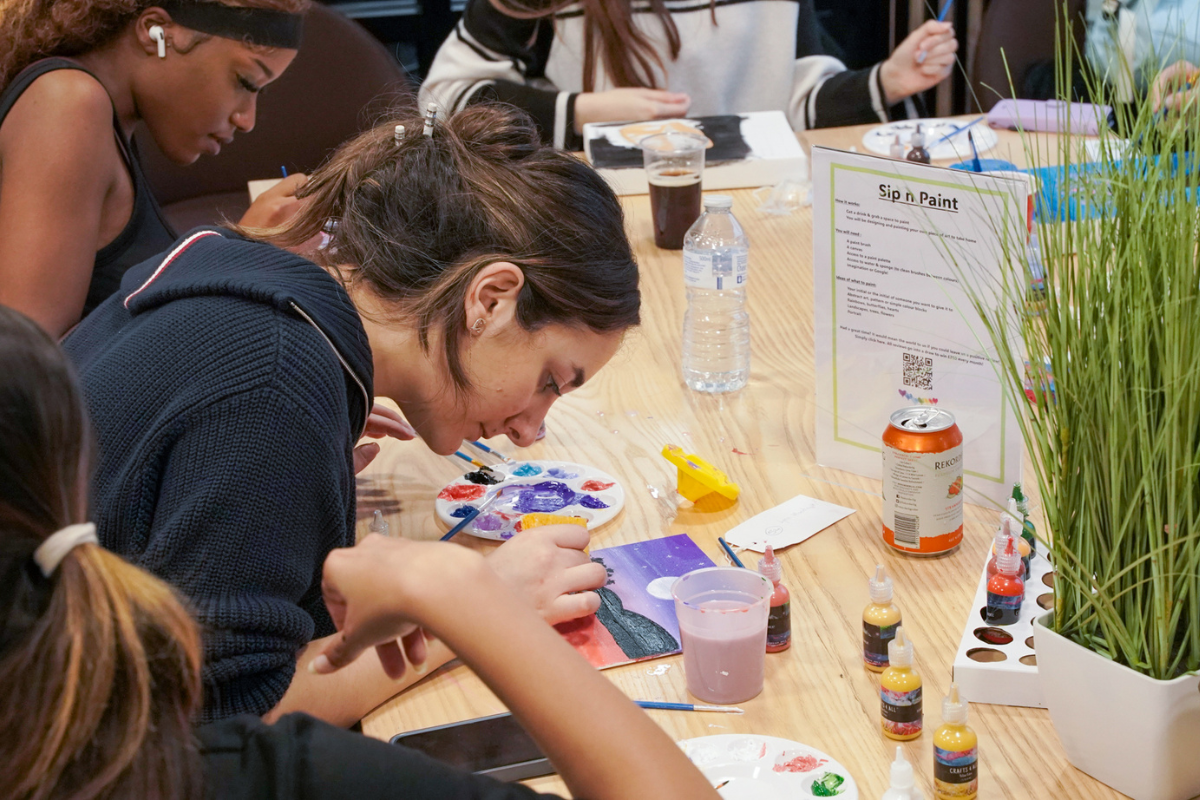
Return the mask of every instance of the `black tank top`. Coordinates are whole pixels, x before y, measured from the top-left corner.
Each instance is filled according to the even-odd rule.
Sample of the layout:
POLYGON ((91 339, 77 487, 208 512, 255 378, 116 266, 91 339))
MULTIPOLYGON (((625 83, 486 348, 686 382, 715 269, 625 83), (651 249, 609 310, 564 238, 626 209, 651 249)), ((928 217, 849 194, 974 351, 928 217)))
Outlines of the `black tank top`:
MULTIPOLYGON (((96 253, 93 272, 83 312, 85 316, 119 288, 122 277, 127 269, 169 248, 177 237, 163 215, 140 168, 135 151, 121 131, 114 106, 113 125, 118 148, 132 180, 134 191, 133 209, 128 223, 115 239, 96 253)), ((64 58, 48 58, 34 63, 18 74, 0 94, 0 125, 24 91, 39 77, 55 70, 70 68, 92 74, 79 64, 64 58)))

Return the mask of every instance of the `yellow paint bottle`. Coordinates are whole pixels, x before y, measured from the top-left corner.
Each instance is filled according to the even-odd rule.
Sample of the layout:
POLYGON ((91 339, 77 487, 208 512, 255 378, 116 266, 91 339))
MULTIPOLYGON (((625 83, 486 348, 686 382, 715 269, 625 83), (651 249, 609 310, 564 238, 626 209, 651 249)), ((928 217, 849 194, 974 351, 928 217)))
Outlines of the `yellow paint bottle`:
POLYGON ((943 699, 942 712, 944 723, 934 734, 934 779, 936 800, 974 800, 978 794, 977 764, 978 754, 978 739, 974 731, 966 725, 968 710, 967 702, 961 698, 956 683, 952 683, 949 695, 943 699))
POLYGON ((914 739, 921 735, 923 723, 922 704, 922 682, 920 677, 913 669, 913 644, 907 639, 902 626, 897 629, 895 638, 888 645, 890 666, 881 675, 881 702, 882 730, 885 736, 895 740, 904 741, 914 739))
POLYGON ((876 672, 881 672, 889 665, 888 654, 888 645, 894 637, 897 629, 901 623, 901 612, 893 602, 893 584, 891 579, 885 575, 884 565, 878 564, 874 578, 868 582, 871 601, 863 611, 863 650, 864 664, 867 669, 876 672))

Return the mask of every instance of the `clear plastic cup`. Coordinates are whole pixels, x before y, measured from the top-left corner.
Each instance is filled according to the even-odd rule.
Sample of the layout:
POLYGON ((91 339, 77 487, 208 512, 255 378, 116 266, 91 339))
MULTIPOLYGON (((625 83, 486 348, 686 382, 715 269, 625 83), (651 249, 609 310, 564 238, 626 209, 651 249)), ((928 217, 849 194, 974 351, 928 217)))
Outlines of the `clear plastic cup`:
POLYGON ((705 151, 708 145, 707 138, 685 133, 673 131, 646 137, 640 140, 648 182, 656 245, 661 248, 678 250, 682 248, 684 235, 701 214, 701 187, 705 151))
POLYGON ((773 589, 771 582, 759 573, 747 569, 728 567, 712 567, 693 571, 679 578, 671 587, 679 623, 688 691, 696 697, 709 703, 728 704, 746 701, 758 695, 763 687, 769 602, 773 589))

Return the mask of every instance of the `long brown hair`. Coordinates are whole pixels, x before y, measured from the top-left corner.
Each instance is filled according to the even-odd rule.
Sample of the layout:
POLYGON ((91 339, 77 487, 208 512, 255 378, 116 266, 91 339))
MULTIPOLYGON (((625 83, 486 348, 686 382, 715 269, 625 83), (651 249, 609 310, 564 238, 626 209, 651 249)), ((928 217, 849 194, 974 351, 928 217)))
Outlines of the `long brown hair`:
POLYGON ((191 735, 191 717, 200 700, 200 646, 197 628, 172 590, 160 581, 92 543, 75 547, 48 578, 33 562, 33 552, 51 533, 86 518, 88 428, 81 396, 63 353, 33 321, 0 305, 0 534, 0 746, 5 797, 33 800, 52 797, 91 798, 140 797, 198 799, 201 795, 200 761, 191 735))
MULTIPOLYGON (((39 59, 54 56, 70 57, 77 56, 102 46, 113 40, 146 9, 156 6, 153 0, 1 0, 0 5, 0 90, 22 70, 39 59)), ((227 4, 296 13, 306 10, 311 0, 239 0, 227 4)))
MULTIPOLYGON (((511 0, 489 0, 503 13, 519 19, 550 18, 567 7, 578 4, 583 12, 584 36, 583 91, 595 92, 597 61, 601 65, 614 87, 632 87, 659 88, 655 69, 665 71, 666 67, 655 46, 634 23, 634 10, 630 0, 511 0)), ((666 35, 670 60, 677 59, 681 46, 678 29, 664 0, 649 0, 649 9, 659 20, 666 35)), ((709 0, 711 20, 716 25, 715 0, 709 0)))
POLYGON ((517 265, 525 274, 515 317, 524 330, 534 331, 552 323, 604 333, 622 331, 639 323, 638 271, 625 232, 621 204, 604 179, 577 158, 540 144, 533 122, 522 112, 509 106, 475 105, 437 122, 432 136, 422 136, 423 119, 415 116, 389 121, 346 143, 311 178, 301 193, 308 202, 283 229, 247 232, 282 246, 296 246, 319 234, 329 219, 337 226, 329 248, 316 256, 331 265, 351 265, 348 281, 363 281, 401 314, 415 320, 421 345, 428 350, 431 330, 439 331, 453 385, 461 390, 469 387, 459 350, 466 328, 464 305, 469 283, 486 265, 503 260, 517 265), (394 136, 395 124, 403 124, 409 134, 397 145, 394 136))

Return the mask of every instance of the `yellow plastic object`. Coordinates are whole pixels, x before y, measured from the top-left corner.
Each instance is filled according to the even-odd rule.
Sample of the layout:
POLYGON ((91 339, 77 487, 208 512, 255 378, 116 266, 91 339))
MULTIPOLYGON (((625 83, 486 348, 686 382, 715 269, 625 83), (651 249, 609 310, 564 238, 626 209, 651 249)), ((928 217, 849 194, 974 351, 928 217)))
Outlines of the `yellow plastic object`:
POLYGON ((736 500, 740 492, 740 487, 728 479, 726 475, 704 460, 693 454, 686 454, 680 447, 667 444, 662 451, 662 456, 678 468, 677 491, 684 497, 694 503, 711 493, 715 492, 730 500, 736 500))
POLYGON ((521 520, 522 530, 528 530, 532 528, 548 525, 567 524, 574 524, 587 528, 587 521, 584 517, 559 515, 547 513, 530 513, 522 515, 521 520))

